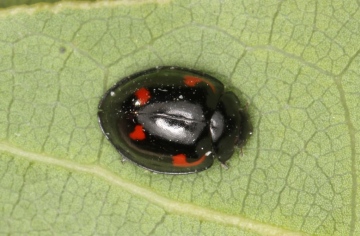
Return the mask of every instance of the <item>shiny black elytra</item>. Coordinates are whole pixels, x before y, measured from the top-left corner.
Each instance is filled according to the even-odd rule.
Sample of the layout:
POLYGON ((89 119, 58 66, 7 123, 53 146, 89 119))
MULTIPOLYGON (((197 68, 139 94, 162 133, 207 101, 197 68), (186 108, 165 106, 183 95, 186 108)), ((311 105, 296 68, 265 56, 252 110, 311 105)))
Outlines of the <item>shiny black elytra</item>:
POLYGON ((224 90, 224 85, 217 79, 207 74, 190 69, 175 67, 164 66, 150 69, 129 76, 121 80, 106 92, 100 102, 98 114, 100 126, 106 137, 123 157, 150 171, 171 174, 185 174, 198 172, 208 169, 216 158, 223 164, 233 155, 234 147, 243 145, 251 133, 251 126, 246 112, 242 109, 238 97, 232 92, 224 90))

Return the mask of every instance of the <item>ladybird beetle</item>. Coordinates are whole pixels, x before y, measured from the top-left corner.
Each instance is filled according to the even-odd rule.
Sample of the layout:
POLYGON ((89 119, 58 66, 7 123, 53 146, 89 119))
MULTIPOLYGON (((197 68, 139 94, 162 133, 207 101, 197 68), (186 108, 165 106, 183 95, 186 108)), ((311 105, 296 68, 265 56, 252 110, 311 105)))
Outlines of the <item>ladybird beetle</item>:
POLYGON ((242 146, 251 133, 251 126, 246 112, 241 108, 239 100, 233 92, 224 91, 224 85, 217 79, 207 74, 191 69, 177 67, 163 66, 146 70, 129 76, 119 81, 104 94, 99 104, 98 117, 101 128, 106 137, 123 157, 150 171, 171 174, 185 174, 198 172, 208 169, 213 163, 216 157, 223 165, 233 154, 235 145, 242 146))

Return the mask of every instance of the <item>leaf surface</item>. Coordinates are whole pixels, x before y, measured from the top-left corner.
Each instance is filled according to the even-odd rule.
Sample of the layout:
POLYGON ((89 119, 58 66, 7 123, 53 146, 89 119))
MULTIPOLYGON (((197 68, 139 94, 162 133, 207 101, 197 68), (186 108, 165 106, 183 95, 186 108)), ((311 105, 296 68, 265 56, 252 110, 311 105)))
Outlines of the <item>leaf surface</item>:
POLYGON ((0 9, 0 177, 0 234, 44 234, 169 235, 309 235, 359 235, 359 136, 360 104, 359 7, 357 1, 336 2, 324 1, 147 1, 39 4, 0 9), (103 93, 119 79, 138 71, 160 65, 173 65, 193 68, 212 74, 238 93, 248 105, 255 132, 242 151, 238 150, 229 162, 230 168, 225 171, 217 161, 209 170, 197 174, 176 176, 153 174, 129 163, 122 164, 119 155, 101 133, 96 116, 98 103, 103 93))

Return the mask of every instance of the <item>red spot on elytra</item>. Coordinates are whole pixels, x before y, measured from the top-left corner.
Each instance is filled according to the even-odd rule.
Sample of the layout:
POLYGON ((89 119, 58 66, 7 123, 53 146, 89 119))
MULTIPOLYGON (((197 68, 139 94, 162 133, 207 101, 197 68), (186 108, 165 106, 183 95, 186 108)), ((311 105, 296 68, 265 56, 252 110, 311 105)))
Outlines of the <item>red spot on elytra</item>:
POLYGON ((203 81, 201 80, 203 79, 201 79, 197 77, 186 75, 188 76, 184 76, 184 83, 188 86, 193 87, 197 84, 203 81))
POLYGON ((197 85, 198 83, 203 82, 204 82, 210 86, 213 91, 214 92, 215 92, 215 88, 213 84, 208 82, 208 81, 202 78, 201 78, 194 76, 186 75, 188 76, 184 76, 184 83, 188 86, 193 87, 197 85))
POLYGON ((141 125, 136 125, 134 129, 134 131, 129 134, 129 137, 134 140, 144 140, 146 138, 145 133, 143 129, 143 126, 141 125))
POLYGON ((150 95, 150 91, 145 88, 141 88, 139 89, 135 92, 135 96, 136 96, 141 106, 142 105, 143 105, 147 103, 151 96, 150 95))
POLYGON ((185 154, 177 154, 179 155, 174 155, 172 158, 173 165, 179 167, 189 167, 196 166, 200 164, 205 160, 206 156, 204 155, 196 161, 192 162, 187 162, 185 154))

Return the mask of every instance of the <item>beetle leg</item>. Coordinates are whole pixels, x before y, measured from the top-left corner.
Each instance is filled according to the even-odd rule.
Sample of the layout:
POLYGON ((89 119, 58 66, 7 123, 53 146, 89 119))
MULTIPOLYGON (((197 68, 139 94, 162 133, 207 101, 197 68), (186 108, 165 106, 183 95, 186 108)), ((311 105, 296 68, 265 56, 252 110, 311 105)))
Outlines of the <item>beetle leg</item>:
POLYGON ((242 158, 244 154, 243 153, 243 147, 241 145, 240 150, 240 154, 242 158))
POLYGON ((229 168, 228 164, 227 166, 226 163, 222 163, 221 161, 221 166, 226 170, 230 169, 229 168))

